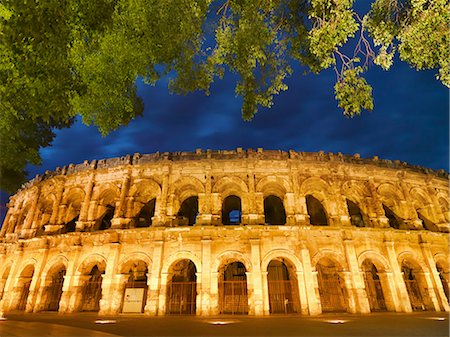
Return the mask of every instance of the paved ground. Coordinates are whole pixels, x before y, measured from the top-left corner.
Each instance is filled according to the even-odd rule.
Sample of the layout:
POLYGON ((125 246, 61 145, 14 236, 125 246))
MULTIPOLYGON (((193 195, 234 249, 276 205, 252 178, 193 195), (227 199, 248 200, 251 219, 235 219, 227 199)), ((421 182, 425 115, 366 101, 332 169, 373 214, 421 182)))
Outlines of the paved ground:
POLYGON ((421 336, 427 337, 440 336, 449 336, 449 316, 444 313, 427 312, 423 313, 400 314, 396 313, 376 313, 368 315, 334 314, 327 314, 314 317, 288 316, 255 317, 243 316, 220 316, 214 317, 170 316, 154 317, 131 315, 121 315, 113 317, 99 317, 95 314, 85 313, 66 315, 59 315, 55 313, 22 314, 18 313, 6 314, 6 320, 0 320, 0 337, 19 336, 30 337, 34 336, 65 337, 85 336, 102 337, 125 336, 406 336, 410 337, 421 336))

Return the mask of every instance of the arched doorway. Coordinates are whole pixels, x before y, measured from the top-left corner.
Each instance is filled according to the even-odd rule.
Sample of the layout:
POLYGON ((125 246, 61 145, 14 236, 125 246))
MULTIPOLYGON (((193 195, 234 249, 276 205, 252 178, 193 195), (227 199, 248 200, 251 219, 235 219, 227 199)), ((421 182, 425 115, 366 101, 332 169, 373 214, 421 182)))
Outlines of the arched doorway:
POLYGON ((283 202, 280 198, 274 195, 268 195, 264 200, 264 205, 265 223, 272 225, 284 225, 286 222, 286 214, 283 202))
POLYGON ((111 205, 108 205, 104 208, 106 208, 103 214, 99 220, 98 221, 97 225, 99 230, 105 230, 110 228, 112 224, 112 220, 114 216, 115 211, 115 207, 111 205))
POLYGON ((242 213, 241 204, 241 200, 238 196, 230 195, 225 198, 223 202, 222 209, 222 223, 225 225, 237 225, 241 223, 241 217, 242 213))
POLYGON ((100 308, 99 303, 102 296, 102 275, 105 271, 101 271, 97 265, 94 265, 87 276, 87 279, 82 288, 82 292, 81 311, 99 311, 100 308))
POLYGON ((24 269, 20 275, 19 284, 18 296, 18 300, 16 309, 20 311, 24 311, 26 309, 27 299, 28 301, 29 292, 32 280, 34 273, 34 266, 30 265, 24 269))
POLYGON ((310 222, 312 225, 327 226, 328 224, 327 216, 324 208, 321 202, 313 196, 311 195, 307 195, 306 197, 306 201, 307 211, 310 218, 310 222))
POLYGON ((5 292, 6 283, 9 276, 10 270, 11 270, 11 266, 8 266, 4 271, 0 280, 0 300, 2 300, 4 292, 5 292))
POLYGON ((198 214, 198 197, 196 196, 191 196, 182 202, 180 209, 177 216, 178 216, 179 223, 177 223, 181 226, 191 226, 195 224, 196 222, 196 218, 198 214))
POLYGON ((148 288, 147 281, 147 275, 148 271, 147 264, 142 261, 136 261, 129 266, 127 271, 128 279, 126 284, 124 288, 123 301, 122 312, 127 313, 143 313, 146 302, 148 288))
POLYGON ((402 265, 402 269, 403 277, 407 290, 411 305, 413 311, 423 311, 431 308, 427 308, 428 297, 426 284, 424 285, 423 273, 420 267, 414 263, 407 261, 403 261, 402 265))
POLYGON ((139 227, 148 227, 152 225, 152 218, 154 217, 155 211, 156 202, 156 198, 154 198, 149 201, 143 205, 141 209, 135 218, 134 217, 135 227, 141 228, 139 227))
POLYGON ((196 312, 196 299, 197 295, 196 270, 194 263, 191 260, 186 259, 178 261, 169 268, 166 298, 166 314, 179 314, 194 315, 196 312))
POLYGON ((322 309, 322 312, 343 312, 347 311, 348 304, 347 301, 347 291, 345 287, 345 282, 340 275, 343 269, 330 259, 326 258, 322 258, 317 264, 318 280, 319 290, 322 309))
POLYGON ((388 219, 389 225, 390 227, 396 229, 400 229, 402 222, 401 218, 400 218, 387 206, 383 204, 382 206, 385 213, 385 215, 388 219))
POLYGON ((440 281, 441 281, 444 292, 447 299, 447 301, 450 305, 449 288, 449 282, 448 278, 449 276, 449 272, 447 271, 442 267, 441 263, 438 262, 436 265, 437 270, 439 274, 440 281))
POLYGON ((232 262, 225 265, 220 272, 219 285, 218 283, 219 295, 219 313, 224 314, 248 314, 248 301, 247 282, 246 269, 243 263, 239 262, 232 262))
POLYGON ((268 292, 269 296, 269 305, 271 314, 280 313, 300 313, 300 302, 298 288, 298 281, 293 267, 289 262, 282 260, 272 260, 267 267, 268 292))
POLYGON ((364 273, 365 287, 371 311, 386 311, 387 309, 381 282, 379 277, 377 267, 368 259, 362 264, 362 268, 364 273))
POLYGON ((366 221, 365 216, 360 209, 355 203, 348 199, 346 199, 347 207, 349 213, 351 224, 356 227, 366 227, 366 221))
POLYGON ((66 267, 62 266, 58 268, 55 268, 53 272, 50 273, 49 278, 49 283, 47 287, 46 285, 45 292, 45 303, 43 307, 43 311, 58 311, 59 307, 59 303, 63 292, 64 277, 66 273, 66 267))

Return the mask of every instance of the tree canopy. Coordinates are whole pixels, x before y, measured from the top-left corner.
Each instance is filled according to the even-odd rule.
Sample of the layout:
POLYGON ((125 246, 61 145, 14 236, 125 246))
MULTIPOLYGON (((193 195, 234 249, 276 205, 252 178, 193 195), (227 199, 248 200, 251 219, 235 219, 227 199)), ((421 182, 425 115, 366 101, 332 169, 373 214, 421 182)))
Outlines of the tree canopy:
POLYGON ((351 117, 373 108, 372 89, 363 76, 370 65, 375 64, 388 71, 396 55, 416 69, 437 69, 436 78, 450 87, 449 44, 450 6, 446 0, 374 0, 368 13, 357 13, 354 0, 66 0, 3 0, 0 4, 0 173, 1 189, 13 191, 26 179, 25 165, 40 163, 39 149, 50 145, 56 128, 70 127, 77 114, 88 125, 94 124, 104 136, 143 112, 143 103, 137 95, 136 78, 142 78, 147 84, 154 84, 164 76, 170 76, 169 89, 177 94, 201 90, 208 94, 211 84, 227 71, 237 74, 235 93, 243 98, 242 117, 250 121, 260 107, 272 107, 274 95, 288 89, 285 80, 294 73, 292 65, 297 62, 315 74, 332 67, 336 73, 335 96, 345 116, 351 117))

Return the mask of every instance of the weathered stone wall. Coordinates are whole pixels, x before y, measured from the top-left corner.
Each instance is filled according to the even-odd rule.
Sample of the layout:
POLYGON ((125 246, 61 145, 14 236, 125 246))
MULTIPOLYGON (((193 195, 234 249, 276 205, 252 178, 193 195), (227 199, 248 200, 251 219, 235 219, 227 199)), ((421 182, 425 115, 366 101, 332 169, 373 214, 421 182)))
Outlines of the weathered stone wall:
POLYGON ((171 153, 129 156, 68 166, 35 178, 9 199, 8 212, 0 233, 0 306, 6 311, 17 309, 25 284, 31 281, 26 302, 26 311, 43 311, 51 277, 58 268, 64 268, 65 273, 59 312, 81 311, 82 290, 92 266, 97 265, 103 274, 101 287, 100 314, 121 312, 125 284, 132 264, 140 260, 147 268, 145 314, 166 314, 166 294, 172 266, 179 260, 188 259, 194 263, 196 271, 196 315, 219 314, 219 284, 223 266, 234 261, 242 262, 246 270, 249 314, 269 314, 268 265, 272 260, 280 260, 291 266, 299 297, 298 314, 320 314, 324 304, 318 265, 330 260, 337 266, 338 276, 345 288, 347 312, 371 312, 370 296, 363 265, 368 260, 376 267, 387 311, 409 312, 414 309, 409 281, 405 279, 404 265, 411 266, 425 309, 449 311, 446 289, 448 282, 449 191, 447 174, 396 162, 322 153, 304 153, 238 149, 234 151, 197 151, 193 153, 171 153), (286 216, 286 225, 265 225, 264 199, 272 194, 282 200, 286 216), (222 226, 222 205, 225 198, 232 195, 239 197, 242 203, 240 224, 222 226), (198 197, 198 213, 195 226, 181 226, 178 214, 183 201, 192 196, 198 197), (310 194, 322 204, 329 226, 311 226, 306 198, 310 194), (135 218, 144 204, 155 198, 156 202, 151 227, 136 228, 135 218), (364 215, 364 227, 353 227, 347 199, 356 204, 364 215), (99 222, 112 204, 114 212, 109 229, 99 231, 99 222), (384 207, 388 207, 399 220, 399 229, 392 228, 384 207), (67 232, 66 225, 76 217, 75 232, 67 232))

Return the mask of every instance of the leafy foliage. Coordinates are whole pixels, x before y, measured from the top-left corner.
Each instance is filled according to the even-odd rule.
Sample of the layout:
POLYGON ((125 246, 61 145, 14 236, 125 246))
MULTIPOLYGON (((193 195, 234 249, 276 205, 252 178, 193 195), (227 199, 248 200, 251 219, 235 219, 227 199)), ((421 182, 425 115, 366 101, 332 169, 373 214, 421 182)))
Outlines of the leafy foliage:
POLYGON ((401 59, 417 69, 438 69, 437 78, 446 85, 450 85, 449 44, 450 6, 446 0, 374 0, 369 12, 363 15, 354 11, 354 0, 98 0, 68 0, 63 2, 55 0, 5 0, 0 3, 0 134, 1 149, 0 157, 1 187, 12 191, 26 178, 25 165, 40 163, 39 149, 50 145, 54 136, 53 129, 70 126, 75 116, 80 115, 84 123, 96 125, 103 135, 127 123, 144 110, 136 91, 136 77, 152 85, 165 76, 170 75, 169 89, 180 94, 201 90, 208 94, 210 85, 229 70, 238 76, 235 92, 243 98, 242 117, 250 121, 260 107, 272 107, 274 95, 288 89, 284 80, 293 73, 292 62, 298 62, 315 74, 329 68, 336 70, 337 82, 334 88, 338 105, 346 116, 353 116, 373 108, 372 89, 363 77, 365 71, 373 63, 387 70, 392 66, 397 51, 401 59), (353 53, 348 55, 349 45, 355 46, 353 53))

